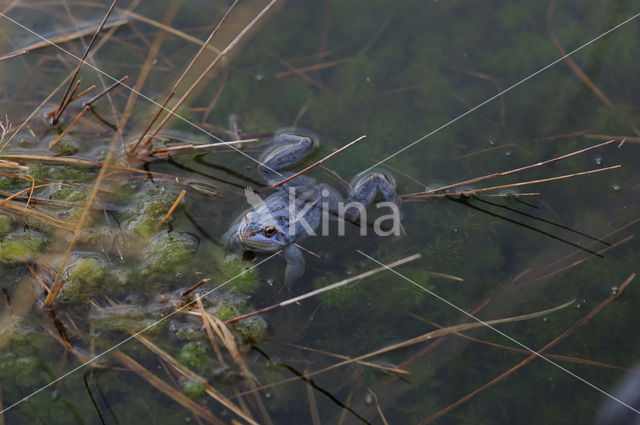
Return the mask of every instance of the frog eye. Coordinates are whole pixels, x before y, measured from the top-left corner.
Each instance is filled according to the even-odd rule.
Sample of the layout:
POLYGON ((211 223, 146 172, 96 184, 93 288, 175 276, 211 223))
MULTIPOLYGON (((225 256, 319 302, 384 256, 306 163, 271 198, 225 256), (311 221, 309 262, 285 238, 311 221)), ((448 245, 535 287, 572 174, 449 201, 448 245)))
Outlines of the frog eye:
POLYGON ((263 229, 263 232, 265 236, 270 237, 274 235, 276 231, 275 227, 273 226, 268 226, 263 229))

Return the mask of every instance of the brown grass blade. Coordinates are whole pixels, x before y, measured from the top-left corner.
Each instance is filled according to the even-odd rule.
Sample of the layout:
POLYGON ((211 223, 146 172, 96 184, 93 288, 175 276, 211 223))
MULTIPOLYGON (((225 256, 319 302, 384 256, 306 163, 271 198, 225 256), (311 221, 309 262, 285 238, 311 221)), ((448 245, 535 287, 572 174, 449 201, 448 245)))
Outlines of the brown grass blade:
MULTIPOLYGON (((376 350, 375 351, 340 362, 319 370, 305 374, 302 378, 308 379, 312 377, 340 367, 373 357, 423 342, 455 333, 476 328, 503 323, 508 323, 527 320, 547 315, 565 308, 573 304, 576 300, 572 300, 566 303, 550 309, 524 315, 485 321, 482 323, 477 322, 471 323, 466 323, 435 330, 411 339, 376 350)), ((264 385, 256 389, 261 391, 268 388, 301 379, 301 377, 297 376, 273 383, 264 385)))
POLYGON ((348 148, 366 137, 366 135, 363 135, 350 142, 344 146, 338 149, 326 156, 320 160, 306 167, 302 170, 274 184, 272 187, 273 188, 280 186, 289 181, 295 178, 316 167, 327 160, 348 148))
POLYGON ((158 226, 160 226, 166 222, 169 219, 184 197, 186 193, 186 190, 182 190, 173 204, 169 210, 162 219, 158 226))
POLYGON ((225 425, 224 422, 215 416, 207 409, 189 398, 178 390, 168 384, 145 368, 133 359, 120 351, 116 350, 111 353, 117 361, 141 377, 158 390, 165 394, 200 418, 214 425, 225 425))
POLYGON ((254 425, 258 425, 254 420, 249 417, 237 406, 222 394, 206 382, 206 380, 178 362, 175 358, 163 350, 142 334, 135 334, 137 339, 150 350, 157 355, 176 371, 190 379, 200 380, 205 382, 206 391, 208 395, 249 423, 254 425))
POLYGON ((253 312, 242 315, 226 320, 225 323, 229 324, 241 320, 282 307, 296 303, 315 296, 347 285, 365 278, 387 270, 421 258, 421 254, 418 253, 390 263, 385 266, 379 267, 346 279, 306 293, 276 304, 258 310, 253 312))
MULTIPOLYGON (((176 111, 193 92, 206 76, 219 62, 222 58, 226 56, 255 25, 275 4, 277 0, 272 0, 231 42, 230 42, 224 50, 220 52, 212 62, 206 68, 176 103, 169 112, 157 126, 150 136, 155 137, 168 121, 174 116, 176 111)), ((142 145, 144 147, 150 142, 151 138, 148 137, 142 145)))
MULTIPOLYGON (((50 41, 40 41, 18 50, 12 52, 0 57, 0 61, 36 50, 45 47, 49 46, 52 44, 61 44, 70 41, 72 41, 90 34, 95 33, 95 27, 81 29, 73 33, 55 37, 48 40, 50 41)), ((108 24, 104 25, 103 29, 108 29, 121 26, 129 21, 125 19, 120 19, 108 24)))
POLYGON ((426 425, 436 420, 472 398, 476 395, 493 385, 499 382, 512 373, 529 363, 547 350, 566 338, 570 335, 578 328, 591 319, 603 309, 612 301, 618 297, 626 287, 635 277, 635 273, 633 273, 621 284, 617 295, 611 295, 585 316, 553 340, 547 344, 535 353, 531 355, 521 362, 472 392, 445 408, 427 418, 419 423, 419 425, 426 425))
POLYGON ((98 28, 95 32, 80 61, 77 66, 64 94, 60 103, 60 106, 53 117, 52 122, 55 125, 58 121, 66 106, 70 102, 67 102, 68 97, 70 98, 69 94, 77 76, 81 69, 91 49, 95 43, 99 34, 100 34, 113 10, 119 0, 113 0, 113 1, 98 28))
POLYGON ((592 146, 547 160, 504 172, 495 173, 472 179, 457 183, 445 186, 422 192, 422 194, 428 194, 443 191, 462 186, 476 183, 491 179, 516 173, 537 167, 561 160, 595 149, 608 145, 615 142, 615 140, 609 140, 609 141, 592 146))

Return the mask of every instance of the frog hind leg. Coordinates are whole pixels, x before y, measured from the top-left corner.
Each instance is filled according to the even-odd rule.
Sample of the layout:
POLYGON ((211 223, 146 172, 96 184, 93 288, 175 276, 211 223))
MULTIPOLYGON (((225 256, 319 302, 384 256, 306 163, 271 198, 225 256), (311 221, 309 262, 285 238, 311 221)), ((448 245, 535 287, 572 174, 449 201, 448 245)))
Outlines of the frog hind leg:
MULTIPOLYGON (((374 203, 379 191, 386 201, 399 205, 400 200, 395 190, 395 181, 390 177, 378 171, 371 172, 363 174, 355 178, 352 184, 348 195, 347 202, 353 202, 361 204, 365 208, 374 203)), ((350 208, 347 212, 349 213, 347 219, 356 219, 359 215, 359 209, 355 208, 350 208)))
MULTIPOLYGON (((318 144, 318 138, 311 133, 305 132, 294 133, 290 132, 277 133, 271 141, 265 143, 266 149, 260 159, 261 164, 258 168, 261 175, 270 186, 292 174, 288 172, 284 173, 282 171, 296 164, 316 148, 318 144)), ((300 176, 302 179, 298 178, 294 179, 290 185, 295 185, 306 184, 308 177, 300 176)))
POLYGON ((287 264, 285 271, 285 286, 289 287, 299 278, 303 275, 305 268, 305 262, 304 258, 300 249, 293 245, 289 245, 283 252, 287 264))

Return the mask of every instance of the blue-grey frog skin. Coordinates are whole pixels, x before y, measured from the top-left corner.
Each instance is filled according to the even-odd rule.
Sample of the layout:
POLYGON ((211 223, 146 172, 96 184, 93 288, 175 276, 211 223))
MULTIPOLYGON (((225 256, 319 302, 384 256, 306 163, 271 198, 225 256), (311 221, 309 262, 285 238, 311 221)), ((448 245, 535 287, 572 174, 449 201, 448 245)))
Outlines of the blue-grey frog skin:
MULTIPOLYGON (((339 203, 343 202, 342 196, 329 185, 317 182, 314 178, 301 175, 276 188, 276 192, 262 200, 249 187, 246 192, 247 200, 254 207, 243 214, 237 222, 229 229, 224 238, 228 248, 235 250, 246 250, 264 253, 282 251, 286 261, 285 284, 287 287, 303 275, 305 267, 305 261, 300 249, 294 244, 310 235, 309 229, 314 230, 319 226, 322 216, 322 209, 328 207, 328 212, 336 214, 339 203), (295 208, 295 213, 301 215, 305 223, 298 219, 292 223, 290 219, 290 208, 295 208), (291 199, 295 205, 290 204, 291 199)), ((263 153, 259 160, 261 164, 258 168, 259 172, 270 187, 295 173, 286 170, 300 161, 318 146, 319 140, 315 134, 302 129, 290 130, 285 129, 276 133, 273 139, 263 144, 263 153)), ((376 170, 357 176, 351 184, 346 202, 358 202, 365 207, 371 205, 380 192, 384 199, 399 205, 399 198, 395 191, 395 182, 391 176, 376 170)), ((359 217, 359 209, 350 207, 345 214, 347 220, 353 221, 359 217)))

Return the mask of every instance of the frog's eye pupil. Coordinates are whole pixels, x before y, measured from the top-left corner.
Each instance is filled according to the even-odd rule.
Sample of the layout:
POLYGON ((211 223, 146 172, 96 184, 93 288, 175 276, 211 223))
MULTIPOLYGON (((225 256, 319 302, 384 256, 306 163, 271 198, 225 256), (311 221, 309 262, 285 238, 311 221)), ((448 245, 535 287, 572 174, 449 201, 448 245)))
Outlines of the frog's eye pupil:
POLYGON ((275 229, 273 226, 269 226, 265 228, 264 231, 265 236, 270 237, 274 235, 275 233, 275 229))

